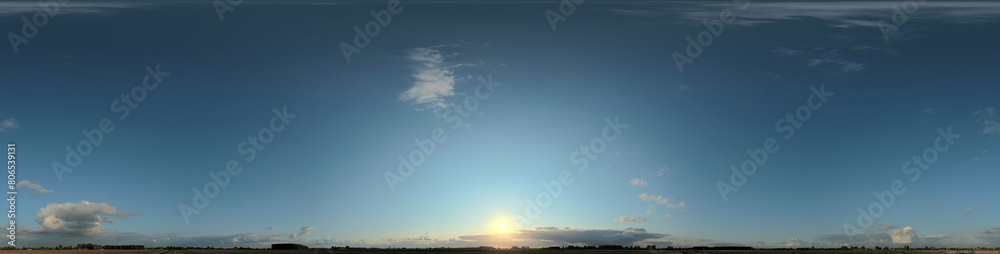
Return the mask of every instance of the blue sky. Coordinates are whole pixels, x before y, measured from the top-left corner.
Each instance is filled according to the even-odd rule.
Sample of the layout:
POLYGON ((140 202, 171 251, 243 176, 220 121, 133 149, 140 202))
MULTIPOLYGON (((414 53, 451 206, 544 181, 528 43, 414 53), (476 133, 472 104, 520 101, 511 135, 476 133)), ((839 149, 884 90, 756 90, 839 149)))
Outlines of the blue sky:
POLYGON ((75 243, 263 247, 283 241, 316 246, 364 246, 381 247, 644 244, 663 246, 742 245, 759 247, 920 246, 1000 246, 997 141, 1000 137, 996 65, 1000 4, 986 1, 926 1, 909 10, 905 24, 893 9, 908 2, 726 1, 668 2, 450 1, 247 1, 235 6, 207 1, 74 1, 46 11, 35 2, 0 2, 0 27, 10 42, 0 52, 0 139, 18 144, 18 246, 70 245, 75 243), (873 192, 891 194, 894 180, 907 189, 883 203, 873 192), (368 45, 355 44, 356 31, 371 27, 368 45), (755 157, 756 170, 732 171, 755 157), (346 60, 344 44, 357 48, 346 60), (400 169, 400 157, 415 167, 400 169))

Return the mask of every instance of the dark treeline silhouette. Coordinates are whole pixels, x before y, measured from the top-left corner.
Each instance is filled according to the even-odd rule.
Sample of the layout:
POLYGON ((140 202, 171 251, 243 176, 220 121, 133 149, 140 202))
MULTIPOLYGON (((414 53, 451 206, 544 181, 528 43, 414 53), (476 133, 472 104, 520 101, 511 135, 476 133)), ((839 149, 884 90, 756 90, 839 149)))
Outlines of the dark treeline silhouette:
POLYGON ((424 247, 420 248, 394 247, 383 248, 375 247, 368 247, 332 246, 328 248, 311 248, 303 244, 286 243, 272 244, 270 248, 234 247, 190 246, 182 247, 176 246, 154 247, 148 248, 143 245, 101 245, 89 243, 85 243, 74 246, 40 247, 0 247, 0 250, 27 250, 31 249, 38 250, 164 250, 266 250, 270 249, 277 250, 370 250, 374 251, 385 250, 424 250, 447 251, 488 251, 505 250, 516 251, 521 250, 525 251, 532 250, 660 250, 689 251, 734 251, 757 250, 791 251, 816 250, 861 250, 884 251, 895 250, 899 251, 914 250, 937 250, 970 251, 981 250, 1000 251, 1000 247, 981 247, 959 248, 937 247, 927 246, 921 247, 899 246, 894 247, 884 246, 842 246, 838 248, 819 248, 813 247, 785 248, 755 248, 747 246, 697 246, 686 248, 682 248, 670 246, 662 248, 658 248, 654 245, 639 246, 615 245, 578 246, 574 245, 542 247, 514 246, 507 248, 499 248, 490 246, 468 247, 424 247))

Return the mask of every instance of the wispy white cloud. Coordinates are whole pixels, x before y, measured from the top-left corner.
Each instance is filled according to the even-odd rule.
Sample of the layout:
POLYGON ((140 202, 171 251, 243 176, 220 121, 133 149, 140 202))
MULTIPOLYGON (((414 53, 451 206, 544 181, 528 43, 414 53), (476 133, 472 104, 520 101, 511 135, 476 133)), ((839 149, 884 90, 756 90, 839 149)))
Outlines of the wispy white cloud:
POLYGON ((938 110, 935 108, 926 108, 922 110, 921 109, 920 115, 918 119, 918 121, 924 124, 928 124, 931 120, 931 116, 938 110))
POLYGON ((882 53, 886 55, 893 56, 901 55, 899 54, 901 53, 897 50, 887 46, 882 46, 862 45, 858 45, 856 46, 850 47, 851 50, 858 51, 873 51, 882 53))
POLYGON ((409 55, 410 59, 415 61, 419 64, 415 69, 415 73, 411 76, 416 80, 408 89, 399 95, 399 99, 417 105, 422 109, 439 110, 446 108, 449 105, 445 102, 445 98, 455 95, 454 89, 456 84, 456 78, 454 72, 450 69, 458 66, 447 67, 443 66, 445 56, 435 47, 429 47, 425 48, 417 48, 412 50, 409 55))
POLYGON ((977 204, 967 209, 963 212, 963 216, 966 217, 968 217, 971 212, 972 214, 972 212, 982 208, 982 206, 977 204))
MULTIPOLYGON (((104 15, 115 14, 122 11, 135 9, 148 8, 159 5, 177 4, 186 3, 182 1, 171 2, 169 1, 90 1, 86 2, 82 1, 66 1, 67 3, 59 6, 55 15, 104 15)), ((14 16, 31 15, 36 12, 45 12, 39 5, 39 1, 5 1, 0 3, 0 17, 7 16, 14 16)))
MULTIPOLYGON (((746 26, 754 26, 779 22, 809 19, 816 19, 828 22, 830 27, 842 28, 863 27, 875 28, 879 20, 889 21, 893 12, 891 5, 897 3, 883 1, 803 2, 754 2, 746 9, 735 13, 736 20, 729 25, 746 26)), ((927 1, 919 6, 918 11, 911 17, 944 22, 959 23, 992 22, 1000 20, 1000 2, 992 1, 927 1)), ((641 17, 679 17, 690 22, 699 24, 703 20, 718 19, 719 11, 728 8, 732 8, 732 4, 689 2, 685 4, 669 3, 670 6, 645 6, 633 9, 611 9, 612 13, 641 17)))
POLYGON ((15 118, 7 118, 0 122, 0 133, 7 132, 7 131, 19 128, 19 125, 15 118))
POLYGON ((830 64, 839 65, 842 72, 856 72, 866 69, 866 63, 861 63, 849 61, 842 59, 816 58, 818 59, 810 59, 807 66, 818 66, 822 64, 830 64))
POLYGON ((621 216, 619 217, 614 219, 615 222, 630 223, 642 223, 647 222, 647 218, 642 217, 626 216, 621 216))
MULTIPOLYGON (((673 174, 670 167, 664 166, 658 170, 656 174, 657 177, 665 176, 669 176, 673 174)), ((687 86, 683 85, 681 85, 681 89, 684 90, 688 89, 687 88, 687 86)))
POLYGON ((619 14, 632 16, 651 17, 655 17, 665 15, 665 13, 660 11, 644 9, 609 9, 609 11, 619 14))
POLYGON ((665 205, 669 202, 668 198, 664 197, 660 195, 649 194, 647 193, 643 193, 639 195, 639 198, 644 201, 651 201, 661 205, 665 205))
POLYGON ((675 203, 668 204, 667 207, 670 208, 686 208, 686 204, 683 200, 682 202, 674 204, 675 203))
POLYGON ((629 181, 629 185, 633 186, 637 186, 642 187, 647 186, 647 182, 642 178, 634 178, 629 181))
POLYGON ((643 193, 639 195, 640 200, 644 201, 653 202, 660 205, 664 205, 668 208, 686 208, 686 202, 683 201, 678 203, 670 203, 669 201, 675 198, 668 198, 661 195, 651 194, 647 193, 643 193))
POLYGON ((983 124, 983 128, 981 131, 982 134, 1000 134, 1000 117, 997 113, 994 107, 987 107, 980 110, 975 111, 974 114, 977 118, 976 121, 983 124))
POLYGON ((780 47, 771 51, 780 55, 806 60, 807 62, 804 66, 817 67, 825 65, 833 65, 839 67, 839 71, 847 73, 860 71, 867 68, 866 64, 864 63, 846 60, 837 49, 827 48, 823 47, 806 50, 780 47))
POLYGON ((806 53, 801 50, 794 49, 788 48, 781 47, 774 49, 773 52, 783 55, 792 56, 796 56, 806 53))
POLYGON ((50 190, 45 188, 39 184, 35 183, 31 183, 30 181, 26 180, 21 180, 21 181, 17 183, 15 187, 18 188, 27 188, 31 190, 32 192, 32 196, 37 196, 53 192, 50 190))

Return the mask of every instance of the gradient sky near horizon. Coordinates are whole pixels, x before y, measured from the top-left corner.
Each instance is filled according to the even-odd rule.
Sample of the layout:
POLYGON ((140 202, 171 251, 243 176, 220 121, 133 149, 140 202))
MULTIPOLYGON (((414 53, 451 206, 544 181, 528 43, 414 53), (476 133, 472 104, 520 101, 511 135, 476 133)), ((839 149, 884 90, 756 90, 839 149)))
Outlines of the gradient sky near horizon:
POLYGON ((73 1, 63 6, 25 43, 8 43, 12 34, 22 35, 23 20, 43 11, 36 2, 0 1, 0 32, 6 35, 0 57, 0 140, 18 144, 18 246, 50 246, 83 243, 164 246, 268 247, 271 243, 294 242, 316 247, 343 246, 397 247, 528 246, 623 244, 670 246, 838 247, 846 244, 874 246, 1000 246, 1000 148, 1000 100, 999 51, 1000 3, 987 1, 926 1, 886 38, 876 22, 892 22, 895 1, 749 1, 746 9, 730 1, 585 1, 553 29, 545 12, 559 12, 560 1, 401 1, 401 9, 348 63, 339 45, 354 42, 355 29, 375 20, 369 12, 387 9, 386 1, 245 1, 220 17, 211 1, 73 1), (51 163, 66 163, 67 148, 87 139, 80 130, 93 130, 107 117, 116 126, 72 172, 57 176, 51 163), (178 205, 192 205, 193 188, 201 189, 233 159, 244 168, 197 214, 184 219, 178 205), (858 207, 866 208, 897 179, 908 188, 863 232, 848 238, 843 224, 857 224, 858 207), (737 191, 721 196, 718 183, 731 183, 731 165, 739 166, 770 137, 780 146, 737 191), (437 128, 448 137, 402 182, 388 185, 385 172, 397 172, 400 157, 421 149, 413 141, 429 139, 437 128), (728 8, 736 17, 680 72, 673 53, 687 54, 688 40, 710 30, 703 25, 728 8), (148 66, 169 74, 123 120, 111 104, 142 84, 148 66), (940 128, 960 135, 914 182, 902 164, 934 147, 940 128), (273 123, 274 109, 296 115, 248 162, 239 145, 273 123), (533 200, 565 171, 574 178, 538 215, 525 222, 526 199, 533 200), (806 106, 820 88, 833 94, 786 140, 780 120, 806 106), (604 136, 607 119, 627 126, 581 171, 575 152, 604 136), (449 111, 484 90, 482 80, 492 80, 492 92, 464 117, 449 111))

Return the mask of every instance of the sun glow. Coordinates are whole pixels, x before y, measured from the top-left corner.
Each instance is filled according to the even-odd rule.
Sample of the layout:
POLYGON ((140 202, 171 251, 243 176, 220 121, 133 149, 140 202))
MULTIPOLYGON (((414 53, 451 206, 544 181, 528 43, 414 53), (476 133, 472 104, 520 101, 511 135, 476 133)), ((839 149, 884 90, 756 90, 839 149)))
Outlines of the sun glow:
POLYGON ((513 221, 506 217, 501 216, 496 218, 488 225, 489 231, 492 234, 504 234, 512 232, 513 228, 509 227, 511 226, 513 221))

